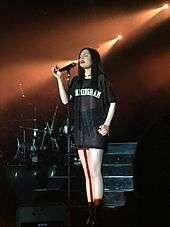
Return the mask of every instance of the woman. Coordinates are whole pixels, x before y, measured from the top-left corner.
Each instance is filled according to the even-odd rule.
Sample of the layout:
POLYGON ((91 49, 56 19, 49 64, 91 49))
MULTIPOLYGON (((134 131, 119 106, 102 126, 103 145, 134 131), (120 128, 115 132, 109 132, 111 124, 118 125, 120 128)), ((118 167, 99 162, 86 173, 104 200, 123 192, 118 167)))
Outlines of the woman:
POLYGON ((73 78, 69 87, 68 92, 65 91, 61 77, 61 72, 52 66, 52 74, 57 78, 60 97, 63 104, 68 104, 68 96, 73 105, 74 131, 74 142, 78 152, 78 154, 82 164, 85 176, 86 184, 86 189, 89 211, 89 216, 87 220, 87 225, 92 225, 97 222, 98 217, 100 216, 103 197, 103 181, 101 171, 103 152, 106 144, 107 136, 109 132, 109 127, 115 111, 115 99, 111 92, 108 82, 107 82, 102 69, 100 55, 95 49, 89 48, 84 48, 79 52, 78 67, 78 76, 73 78))

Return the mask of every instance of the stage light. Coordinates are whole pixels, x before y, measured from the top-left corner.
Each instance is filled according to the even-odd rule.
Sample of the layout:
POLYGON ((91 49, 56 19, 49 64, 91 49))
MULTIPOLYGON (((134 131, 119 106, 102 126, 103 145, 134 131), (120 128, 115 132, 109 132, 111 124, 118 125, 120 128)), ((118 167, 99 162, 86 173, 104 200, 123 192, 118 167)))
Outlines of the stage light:
POLYGON ((119 40, 121 40, 123 38, 122 35, 118 35, 117 38, 119 40))
POLYGON ((162 7, 163 11, 164 9, 168 9, 169 7, 169 3, 168 5, 167 3, 163 5, 162 7))
POLYGON ((103 56, 108 53, 111 48, 120 40, 123 38, 122 35, 118 34, 120 35, 116 35, 118 36, 116 37, 101 44, 100 44, 98 48, 97 48, 101 55, 103 55, 103 56))

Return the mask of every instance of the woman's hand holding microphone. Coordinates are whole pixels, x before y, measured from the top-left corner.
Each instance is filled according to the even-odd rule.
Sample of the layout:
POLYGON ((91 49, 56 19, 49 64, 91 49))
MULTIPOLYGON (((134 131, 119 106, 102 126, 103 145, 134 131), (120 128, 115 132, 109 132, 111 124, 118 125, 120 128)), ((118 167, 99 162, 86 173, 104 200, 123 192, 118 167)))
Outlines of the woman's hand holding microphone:
POLYGON ((53 76, 57 79, 60 79, 62 75, 62 72, 59 71, 59 67, 57 66, 53 67, 55 66, 51 67, 51 71, 53 76))

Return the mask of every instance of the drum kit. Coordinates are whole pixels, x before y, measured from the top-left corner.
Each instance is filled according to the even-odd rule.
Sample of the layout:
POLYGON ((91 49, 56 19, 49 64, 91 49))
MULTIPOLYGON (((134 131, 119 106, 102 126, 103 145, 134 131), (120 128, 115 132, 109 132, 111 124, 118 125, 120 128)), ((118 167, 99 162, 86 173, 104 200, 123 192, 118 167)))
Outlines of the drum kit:
POLYGON ((44 162, 55 162, 56 160, 61 161, 61 153, 62 153, 60 145, 61 143, 61 136, 59 133, 55 133, 54 128, 54 124, 58 106, 56 106, 53 116, 52 120, 51 125, 47 122, 45 123, 44 128, 40 129, 36 127, 37 119, 35 118, 31 119, 13 120, 11 121, 19 123, 16 127, 0 127, 0 158, 4 164, 36 164, 44 162), (26 122, 33 122, 33 127, 28 127, 26 122))
MULTIPOLYGON (((23 110, 23 106, 19 111, 19 116, 17 119, 7 120, 8 124, 8 128, 6 125, 0 127, 0 164, 7 165, 13 164, 16 165, 39 164, 41 163, 56 164, 63 165, 64 160, 67 146, 67 126, 63 123, 56 133, 55 124, 56 116, 58 109, 58 105, 56 105, 52 118, 48 121, 41 122, 41 128, 37 126, 41 120, 37 116, 37 107, 26 99, 22 86, 20 83, 21 90, 21 94, 22 102, 25 106, 30 107, 23 110), (29 116, 31 111, 31 117, 29 116)), ((72 142, 72 148, 74 147, 72 142)))

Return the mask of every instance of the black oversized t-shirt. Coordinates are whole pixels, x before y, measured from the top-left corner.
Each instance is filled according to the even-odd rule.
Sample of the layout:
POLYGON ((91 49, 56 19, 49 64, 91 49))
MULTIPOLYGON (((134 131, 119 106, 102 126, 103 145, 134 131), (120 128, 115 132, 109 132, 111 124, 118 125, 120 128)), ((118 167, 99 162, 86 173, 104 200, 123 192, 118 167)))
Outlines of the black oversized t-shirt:
POLYGON ((72 109, 73 122, 74 140, 75 146, 78 148, 97 148, 104 149, 105 144, 106 140, 106 136, 102 136, 98 131, 99 126, 103 124, 105 121, 110 103, 115 102, 115 96, 114 96, 109 83, 108 83, 105 78, 102 74, 98 76, 97 86, 94 86, 92 79, 86 79, 84 78, 81 82, 81 87, 80 85, 78 77, 73 78, 69 87, 68 93, 71 97, 72 109))

